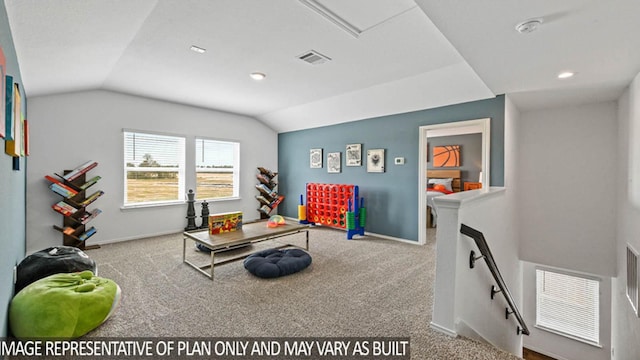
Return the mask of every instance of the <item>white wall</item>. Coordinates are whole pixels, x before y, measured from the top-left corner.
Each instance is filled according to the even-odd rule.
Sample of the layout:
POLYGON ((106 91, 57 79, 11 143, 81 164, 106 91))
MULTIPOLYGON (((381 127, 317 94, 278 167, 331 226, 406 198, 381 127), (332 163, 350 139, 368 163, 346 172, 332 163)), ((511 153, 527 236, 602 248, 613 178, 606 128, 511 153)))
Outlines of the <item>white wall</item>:
POLYGON ((621 164, 628 168, 629 178, 628 195, 633 206, 636 209, 640 208, 640 99, 640 74, 638 74, 630 86, 628 92, 629 96, 628 115, 626 119, 627 132, 619 134, 625 137, 625 141, 628 141, 627 148, 624 152, 628 152, 628 160, 627 164, 621 164))
MULTIPOLYGON (((504 152, 504 184, 509 190, 511 205, 515 208, 518 202, 516 197, 518 193, 518 186, 519 164, 518 160, 520 147, 518 142, 518 138, 520 118, 520 113, 507 94, 505 97, 505 119, 504 152)), ((514 214, 513 221, 517 224, 518 219, 514 214)))
POLYGON ((626 296, 626 247, 629 243, 636 251, 640 251, 640 203, 635 200, 640 192, 640 127, 640 73, 619 101, 618 112, 618 128, 619 141, 617 149, 618 160, 617 187, 617 251, 617 276, 612 283, 612 335, 613 359, 640 359, 640 319, 636 317, 626 296))
MULTIPOLYGON (((508 250, 510 255, 517 254, 518 262, 517 267, 514 263, 509 270, 514 273, 510 275, 513 282, 509 284, 511 291, 517 302, 517 305, 522 313, 524 312, 524 302, 525 294, 522 280, 523 274, 523 262, 519 259, 520 247, 520 226, 518 214, 520 189, 519 186, 520 166, 519 159, 520 149, 518 136, 519 132, 521 114, 508 95, 505 96, 504 165, 504 182, 506 190, 506 216, 505 221, 509 224, 504 227, 506 234, 512 242, 508 250)), ((531 323, 524 319, 530 331, 531 331, 531 323)), ((522 345, 526 340, 527 336, 522 336, 522 345)))
MULTIPOLYGON (((183 135, 187 136, 187 161, 194 161, 194 136, 237 141, 241 143, 240 200, 211 202, 210 213, 240 210, 244 212, 246 220, 258 218, 255 183, 256 166, 277 170, 277 133, 262 123, 249 117, 104 91, 88 91, 76 93, 29 98, 29 118, 31 126, 31 149, 27 177, 27 253, 62 243, 62 234, 52 229, 53 224, 61 225, 63 219, 49 207, 60 198, 48 189, 45 175, 73 168, 89 160, 97 161, 100 165, 88 174, 102 176, 100 182, 91 188, 104 190, 105 194, 93 204, 104 212, 91 223, 99 230, 87 243, 88 245, 125 240, 181 231, 186 225, 186 204, 160 207, 122 210, 123 198, 123 128, 183 135)), ((186 189, 195 189, 195 176, 187 173, 186 189)), ((200 206, 196 204, 196 214, 200 215, 200 206)), ((200 224, 199 216, 196 223, 200 224)))
POLYGON ((616 256, 615 251, 615 194, 617 128, 615 103, 601 103, 566 108, 542 110, 522 113, 517 135, 519 150, 518 156, 519 170, 517 181, 518 191, 520 243, 520 259, 527 262, 523 267, 524 320, 532 327, 531 336, 524 338, 524 347, 562 359, 608 359, 610 350, 611 315, 610 308, 611 276, 615 275, 616 256), (535 328, 535 263, 596 275, 601 278, 601 349, 535 328))
POLYGON ((518 186, 519 192, 520 258, 526 261, 605 276, 614 276, 616 271, 615 236, 615 207, 617 127, 615 103, 609 102, 568 108, 534 111, 522 113, 518 130, 519 166, 518 186))

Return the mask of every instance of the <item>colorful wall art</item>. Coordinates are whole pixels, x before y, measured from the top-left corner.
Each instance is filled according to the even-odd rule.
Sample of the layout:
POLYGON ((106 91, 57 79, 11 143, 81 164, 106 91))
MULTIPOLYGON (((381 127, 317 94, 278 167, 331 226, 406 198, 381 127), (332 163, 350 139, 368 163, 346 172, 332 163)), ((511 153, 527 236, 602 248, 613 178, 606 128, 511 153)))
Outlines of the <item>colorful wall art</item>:
POLYGON ((22 140, 23 132, 23 118, 21 108, 21 99, 20 88, 18 84, 14 82, 13 95, 13 107, 11 128, 12 130, 12 138, 10 141, 7 136, 5 143, 5 153, 14 157, 18 157, 22 156, 23 150, 22 140))
MULTIPOLYGON (((6 59, 3 51, 0 46, 0 120, 5 116, 6 96, 5 94, 6 90, 6 86, 5 84, 6 80, 5 75, 6 77, 6 59)), ((6 129, 6 123, 3 119, 0 122, 0 137, 3 138, 5 137, 6 129)))
POLYGON ((13 113, 13 91, 14 85, 12 76, 5 76, 4 104, 5 102, 4 111, 0 117, 4 118, 3 122, 5 123, 5 130, 4 134, 5 140, 13 140, 13 122, 14 118, 13 113))
POLYGON ((459 167, 461 162, 460 159, 460 145, 446 145, 444 146, 435 146, 433 149, 433 167, 459 167))

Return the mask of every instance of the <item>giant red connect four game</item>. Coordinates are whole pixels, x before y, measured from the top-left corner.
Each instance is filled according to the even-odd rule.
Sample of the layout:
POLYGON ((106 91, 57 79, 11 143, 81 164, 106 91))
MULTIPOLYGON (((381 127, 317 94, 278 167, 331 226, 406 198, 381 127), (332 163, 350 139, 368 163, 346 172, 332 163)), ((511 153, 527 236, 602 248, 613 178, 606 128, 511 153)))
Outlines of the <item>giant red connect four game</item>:
POLYGON ((345 229, 347 222, 346 218, 349 207, 349 200, 353 201, 354 189, 355 185, 332 184, 308 183, 306 191, 307 198, 306 215, 306 220, 311 223, 345 229))

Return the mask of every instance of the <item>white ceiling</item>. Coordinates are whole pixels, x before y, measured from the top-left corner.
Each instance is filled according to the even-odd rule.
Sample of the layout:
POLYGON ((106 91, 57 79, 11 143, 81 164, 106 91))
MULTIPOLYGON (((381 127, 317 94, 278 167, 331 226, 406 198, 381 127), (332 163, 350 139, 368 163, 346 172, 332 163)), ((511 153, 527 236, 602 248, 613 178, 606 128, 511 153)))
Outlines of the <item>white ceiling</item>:
POLYGON ((567 0, 507 1, 485 0, 464 1, 410 0, 5 0, 25 90, 29 97, 90 89, 104 89, 253 116, 280 132, 290 131, 476 100, 507 92, 521 110, 616 99, 640 70, 640 42, 635 35, 634 15, 640 14, 639 0, 567 0), (544 23, 535 33, 519 34, 513 28, 518 22, 533 17, 544 17, 544 23), (332 58, 329 62, 313 66, 296 58, 311 49, 332 58), (559 81, 554 75, 567 68, 578 72, 573 79, 559 81), (248 76, 255 71, 266 73, 266 79, 258 83, 248 76), (189 50, 192 44, 208 50, 200 55, 189 50), (332 21, 318 12, 318 8, 338 17, 332 21), (343 22, 357 35, 335 25, 343 22))

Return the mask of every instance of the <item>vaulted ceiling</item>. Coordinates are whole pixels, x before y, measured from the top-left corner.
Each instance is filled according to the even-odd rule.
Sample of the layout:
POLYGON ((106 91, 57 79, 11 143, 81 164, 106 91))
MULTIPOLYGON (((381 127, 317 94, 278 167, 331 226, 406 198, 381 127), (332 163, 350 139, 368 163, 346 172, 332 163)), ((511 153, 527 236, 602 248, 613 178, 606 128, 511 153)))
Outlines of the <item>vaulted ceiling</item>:
POLYGON ((103 89, 252 116, 280 132, 290 131, 476 100, 508 93, 521 110, 616 99, 640 70, 640 42, 635 34, 640 4, 637 0, 562 0, 512 1, 478 0, 470 1, 404 0, 5 0, 25 90, 29 97, 94 89, 103 89), (522 34, 515 30, 516 23, 539 17, 543 22, 535 32, 522 34), (311 64, 299 58, 312 50, 328 59, 319 64, 311 64), (576 72, 575 77, 561 81, 555 75, 567 69, 576 72), (255 71, 267 75, 259 82, 248 76, 255 71), (190 50, 192 45, 206 50, 203 54, 190 50))

